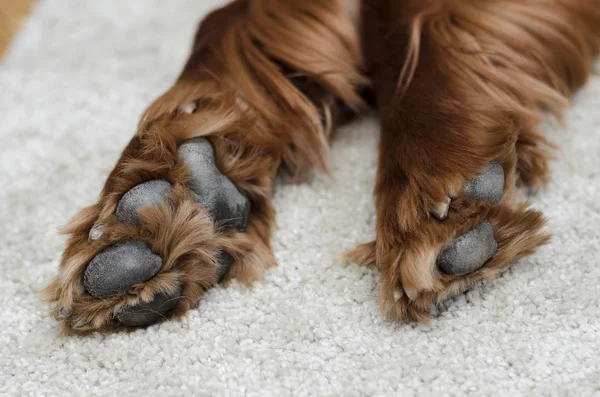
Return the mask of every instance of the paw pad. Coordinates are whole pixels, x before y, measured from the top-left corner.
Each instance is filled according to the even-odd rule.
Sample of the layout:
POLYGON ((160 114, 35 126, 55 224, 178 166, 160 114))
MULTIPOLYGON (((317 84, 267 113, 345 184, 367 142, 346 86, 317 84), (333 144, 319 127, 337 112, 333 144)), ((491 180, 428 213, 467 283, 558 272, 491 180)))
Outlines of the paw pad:
POLYGON ((189 184, 189 188, 193 193, 197 202, 206 208, 215 221, 225 226, 234 227, 241 231, 246 229, 250 208, 248 199, 236 188, 232 181, 220 172, 216 166, 212 145, 205 138, 191 140, 181 145, 178 150, 179 157, 190 167, 192 174, 192 179, 189 184))
POLYGON ((498 247, 494 235, 492 225, 487 221, 478 225, 473 229, 457 238, 450 247, 443 251, 437 259, 438 267, 445 273, 456 276, 464 275, 474 271, 483 266, 495 253, 498 247))
POLYGON ((159 321, 167 313, 175 307, 183 289, 180 286, 173 294, 159 293, 154 296, 152 301, 132 306, 127 306, 118 311, 116 317, 120 323, 126 326, 133 327, 145 326, 159 321))
POLYGON ((467 181, 465 188, 466 195, 471 199, 477 201, 487 201, 492 204, 497 204, 502 200, 504 193, 504 170, 500 163, 494 161, 487 166, 476 178, 467 181))
POLYGON ((84 274, 84 284, 88 293, 97 298, 103 298, 129 290, 133 285, 147 281, 157 274, 161 267, 162 261, 161 257, 153 253, 145 243, 138 241, 124 241, 115 244, 105 249, 94 257, 88 265, 84 274))
MULTIPOLYGON (((215 223, 223 227, 234 227, 240 231, 246 230, 250 208, 249 201, 230 180, 217 169, 213 148, 209 141, 203 138, 188 141, 180 146, 177 153, 180 160, 190 167, 191 177, 188 187, 196 201, 205 208, 215 223)), ((162 258, 153 252, 148 245, 140 241, 122 241, 103 250, 90 261, 84 273, 84 285, 87 292, 93 297, 104 298, 129 291, 134 285, 148 281, 160 271, 162 264, 162 258)), ((123 195, 115 210, 115 216, 124 223, 139 224, 141 220, 139 211, 144 207, 166 202, 173 186, 165 180, 157 179, 138 184, 123 195)), ((175 307, 183 291, 181 285, 173 294, 157 293, 150 302, 124 307, 117 313, 116 318, 121 324, 134 327, 151 324, 163 318, 166 313, 175 307)), ((226 275, 233 261, 233 257, 225 252, 219 252, 220 267, 216 276, 219 281, 226 275)), ((89 241, 95 241, 101 238, 105 231, 101 226, 90 229, 89 241)))
POLYGON ((152 205, 156 205, 166 201, 167 197, 170 193, 172 188, 170 183, 164 180, 150 180, 134 187, 124 194, 119 202, 115 211, 117 218, 123 222, 136 224, 140 222, 139 210, 144 207, 152 205))
MULTIPOLYGON (((497 251, 497 243, 494 237, 493 229, 490 223, 486 221, 459 237, 439 255, 437 262, 438 266, 444 273, 456 276, 465 275, 482 267, 497 251)), ((471 200, 478 201, 486 201, 492 204, 497 204, 503 199, 505 178, 503 166, 499 162, 493 161, 474 178, 467 181, 464 188, 466 197, 471 200)), ((431 211, 432 215, 440 220, 446 220, 448 213, 449 201, 439 205, 431 211)))

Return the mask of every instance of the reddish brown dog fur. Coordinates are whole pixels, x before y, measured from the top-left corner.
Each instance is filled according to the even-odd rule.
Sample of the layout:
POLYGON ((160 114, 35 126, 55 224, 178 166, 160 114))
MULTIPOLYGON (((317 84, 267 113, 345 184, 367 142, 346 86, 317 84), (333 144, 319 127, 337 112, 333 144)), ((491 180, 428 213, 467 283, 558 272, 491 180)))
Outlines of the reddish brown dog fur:
POLYGON ((494 277, 509 263, 532 252, 549 238, 542 232, 543 216, 518 201, 517 185, 536 187, 548 181, 549 144, 537 127, 548 111, 559 117, 567 96, 585 82, 600 47, 600 0, 274 0, 239 0, 209 15, 200 25, 190 58, 176 84, 150 106, 141 119, 137 133, 123 153, 105 185, 98 203, 80 212, 64 231, 70 235, 56 279, 45 290, 47 298, 58 303, 54 313, 61 319, 64 333, 115 328, 114 315, 123 305, 151 300, 156 292, 172 292, 180 283, 184 294, 171 316, 182 316, 215 281, 217 251, 225 249, 236 259, 228 276, 247 284, 261 279, 266 268, 275 265, 268 240, 275 219, 270 195, 274 176, 282 166, 297 176, 314 167, 327 171, 328 134, 345 109, 360 110, 365 107, 361 92, 373 98, 381 117, 381 141, 376 187, 377 241, 362 245, 347 255, 355 262, 377 266, 382 274, 381 308, 392 320, 428 320, 430 306, 484 278, 494 277), (218 167, 250 198, 252 211, 246 233, 221 230, 191 198, 184 187, 190 174, 177 160, 176 149, 179 143, 198 135, 208 137, 215 148, 218 167), (145 241, 164 258, 164 266, 157 278, 135 286, 126 294, 100 300, 86 294, 82 279, 87 262, 111 243, 129 238, 145 241), (493 226, 499 250, 485 266, 466 276, 456 277, 440 274, 434 265, 437 254, 455 238, 487 218, 493 226), (141 226, 121 225, 112 214, 121 196, 138 183, 163 177, 176 187, 167 204, 143 210, 141 226), (506 175, 504 200, 496 205, 469 202, 462 193, 463 183, 495 159, 503 165, 506 175), (430 215, 430 209, 448 197, 454 198, 448 219, 439 222, 430 215), (108 237, 99 242, 87 241, 93 226, 105 228, 108 237))

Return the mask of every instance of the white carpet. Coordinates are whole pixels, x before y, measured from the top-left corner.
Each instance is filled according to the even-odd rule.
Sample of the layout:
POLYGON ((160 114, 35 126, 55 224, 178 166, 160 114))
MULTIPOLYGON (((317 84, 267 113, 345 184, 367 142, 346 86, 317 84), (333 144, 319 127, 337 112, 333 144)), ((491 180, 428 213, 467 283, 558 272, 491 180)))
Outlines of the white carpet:
POLYGON ((0 68, 0 396, 134 395, 147 396, 195 395, 204 396, 283 396, 537 395, 584 396, 600 394, 600 200, 600 77, 579 94, 566 118, 567 131, 548 131, 561 148, 554 170, 555 181, 531 201, 549 216, 553 242, 493 282, 488 282, 451 301, 430 326, 395 326, 383 321, 377 309, 378 276, 374 270, 341 266, 339 253, 373 237, 374 212, 371 194, 376 158, 377 124, 369 119, 344 129, 335 139, 332 160, 334 181, 320 175, 312 184, 277 187, 278 226, 273 246, 281 266, 269 272, 266 283, 248 291, 236 285, 212 290, 182 322, 172 322, 127 334, 56 338, 56 323, 45 315, 50 307, 35 295, 53 276, 65 241, 56 232, 78 208, 92 203, 146 105, 172 83, 184 63, 197 21, 210 8, 222 2, 214 0, 112 0, 108 1, 46 0, 41 2, 0 68))

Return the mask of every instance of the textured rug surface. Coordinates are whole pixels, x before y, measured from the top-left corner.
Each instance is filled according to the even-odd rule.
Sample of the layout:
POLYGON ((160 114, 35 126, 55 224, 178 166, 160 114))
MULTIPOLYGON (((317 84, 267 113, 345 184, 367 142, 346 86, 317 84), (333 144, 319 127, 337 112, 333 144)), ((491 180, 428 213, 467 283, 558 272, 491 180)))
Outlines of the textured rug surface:
POLYGON ((534 255, 516 264, 503 275, 447 302, 429 326, 397 326, 384 322, 377 309, 378 275, 375 270, 343 265, 339 253, 374 236, 373 180, 376 162, 377 122, 370 118, 346 127, 334 139, 331 160, 333 179, 319 174, 312 183, 278 186, 275 194, 279 220, 272 247, 281 266, 268 272, 265 284, 248 291, 238 285, 214 289, 180 322, 171 322, 130 333, 57 338, 57 324, 45 314, 51 308, 36 295, 55 272, 65 239, 56 232, 78 209, 94 202, 108 173, 134 130, 138 117, 151 100, 168 88, 179 72, 186 57, 198 19, 221 1, 106 0, 102 1, 47 0, 40 3, 0 67, 0 396, 106 395, 291 396, 534 395, 588 396, 600 392, 600 80, 597 76, 574 98, 574 107, 566 112, 565 129, 548 125, 547 132, 560 147, 552 184, 531 198, 532 205, 546 212, 554 240, 534 255))

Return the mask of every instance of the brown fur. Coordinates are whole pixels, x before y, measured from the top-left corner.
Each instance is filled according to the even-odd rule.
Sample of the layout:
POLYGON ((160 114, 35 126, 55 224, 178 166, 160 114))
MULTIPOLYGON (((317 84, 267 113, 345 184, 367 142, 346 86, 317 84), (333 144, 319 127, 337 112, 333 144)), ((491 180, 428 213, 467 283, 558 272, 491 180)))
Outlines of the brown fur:
POLYGON ((561 108, 569 103, 565 96, 583 84, 591 71, 592 62, 600 47, 600 2, 596 0, 429 0, 366 0, 364 6, 365 32, 363 36, 365 55, 381 115, 382 135, 375 193, 377 210, 377 240, 350 253, 351 258, 375 263, 382 272, 381 308, 394 320, 427 320, 431 305, 483 278, 495 276, 508 263, 530 253, 549 238, 540 230, 544 223, 541 214, 517 203, 514 190, 517 182, 535 187, 548 179, 548 142, 537 128, 548 112, 560 117, 561 108), (439 274, 434 259, 444 246, 485 219, 492 223, 500 250, 484 267, 466 276, 454 277, 439 274), (505 197, 498 206, 470 203, 461 196, 462 184, 493 160, 500 161, 506 172, 505 197), (454 198, 449 219, 440 223, 428 211, 448 196, 454 198))
POLYGON ((63 332, 84 332, 115 327, 113 316, 123 304, 146 301, 156 293, 173 291, 176 282, 183 283, 184 297, 171 315, 181 316, 196 302, 203 291, 215 283, 216 253, 220 248, 230 252, 236 259, 228 276, 248 285, 262 278, 265 269, 276 264, 270 249, 270 232, 274 222, 274 213, 271 202, 272 180, 282 164, 296 176, 315 166, 325 169, 332 115, 340 102, 355 110, 362 106, 362 101, 354 88, 367 82, 359 71, 361 60, 357 28, 358 3, 344 0, 323 2, 319 1, 239 0, 209 15, 200 25, 190 59, 175 85, 151 105, 142 116, 137 133, 123 153, 104 186, 98 204, 81 211, 63 232, 70 235, 56 279, 44 290, 45 297, 58 303, 53 314, 68 313, 63 322, 63 332), (252 212, 246 233, 222 233, 210 221, 203 210, 193 203, 183 187, 189 177, 186 168, 177 162, 176 149, 180 141, 199 136, 208 136, 215 148, 217 165, 250 199, 252 212), (148 242, 154 251, 162 255, 165 263, 159 277, 133 288, 128 293, 102 300, 92 298, 85 293, 82 278, 87 263, 100 251, 116 241, 133 238, 148 242), (137 184, 154 178, 164 178, 177 187, 168 205, 145 210, 142 215, 144 220, 140 227, 119 224, 112 213, 123 194, 137 184), (95 225, 103 225, 110 233, 99 242, 88 243, 89 230, 95 225), (294 81, 317 94, 309 96, 298 90, 294 81), (182 108, 195 103, 198 110, 191 114, 184 113, 182 108))
POLYGON ((544 218, 516 200, 516 185, 537 186, 548 180, 549 143, 536 128, 547 110, 556 115, 568 102, 564 97, 584 83, 600 46, 600 0, 362 0, 238 0, 208 16, 200 25, 189 60, 175 85, 152 104, 142 116, 138 130, 111 173, 96 204, 81 211, 64 231, 70 235, 56 279, 44 290, 47 297, 58 304, 54 310, 63 320, 63 332, 84 332, 115 327, 113 317, 122 305, 149 300, 156 292, 170 292, 180 282, 184 297, 170 316, 182 316, 215 281, 216 253, 223 248, 236 258, 229 275, 247 285, 262 278, 265 269, 276 264, 270 249, 270 231, 274 222, 271 192, 274 175, 283 166, 297 177, 315 166, 327 171, 328 135, 344 108, 358 110, 364 106, 360 93, 370 84, 381 116, 382 134, 376 189, 377 241, 362 245, 347 255, 356 262, 377 265, 382 275, 381 307, 393 320, 427 320, 430 306, 482 279, 496 276, 507 263, 530 253, 549 238, 540 231, 544 218), (194 203, 183 186, 190 176, 185 166, 177 162, 176 149, 180 142, 198 136, 207 136, 214 145, 218 167, 249 197, 252 210, 247 233, 224 231, 212 223, 203 209, 194 203), (165 259, 161 273, 149 282, 134 286, 128 293, 99 301, 84 292, 82 275, 89 260, 109 244, 132 237, 146 242, 165 259), (465 277, 451 277, 437 273, 434 256, 455 238, 486 218, 492 223, 500 251, 484 267, 465 277), (141 226, 119 225, 113 213, 120 196, 137 184, 155 178, 165 178, 176 187, 167 204, 143 210, 141 226), (499 160, 506 169, 506 194, 500 206, 470 203, 461 196, 462 184, 492 160, 499 160), (449 194, 454 199, 449 220, 440 222, 428 216, 430 208, 449 194), (103 239, 89 243, 87 235, 93 226, 103 225, 108 232, 103 239))

